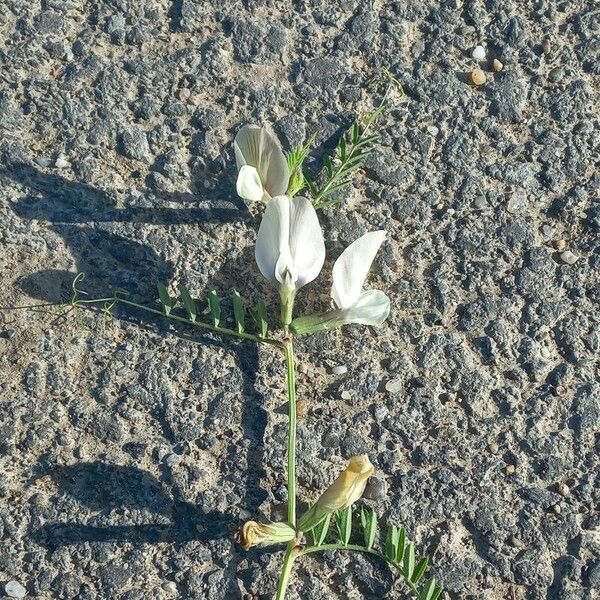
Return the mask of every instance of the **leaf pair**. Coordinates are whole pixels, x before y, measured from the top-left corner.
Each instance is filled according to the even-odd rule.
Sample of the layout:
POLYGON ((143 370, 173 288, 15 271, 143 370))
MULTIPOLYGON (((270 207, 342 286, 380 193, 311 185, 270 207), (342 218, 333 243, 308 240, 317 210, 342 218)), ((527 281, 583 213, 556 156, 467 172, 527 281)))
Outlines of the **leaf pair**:
MULTIPOLYGON (((238 292, 234 289, 232 296, 233 313, 237 332, 243 334, 246 330, 246 309, 244 301, 238 292)), ((188 289, 184 285, 179 285, 179 299, 191 323, 195 323, 198 318, 198 307, 196 302, 192 297, 188 289)), ((266 304, 261 300, 250 314, 256 326, 260 337, 266 338, 268 331, 268 322, 266 304)), ((212 290, 208 293, 207 301, 213 327, 220 328, 221 320, 221 303, 216 291, 212 290)), ((169 316, 179 304, 169 293, 167 288, 160 282, 157 286, 160 301, 165 315, 169 316)))

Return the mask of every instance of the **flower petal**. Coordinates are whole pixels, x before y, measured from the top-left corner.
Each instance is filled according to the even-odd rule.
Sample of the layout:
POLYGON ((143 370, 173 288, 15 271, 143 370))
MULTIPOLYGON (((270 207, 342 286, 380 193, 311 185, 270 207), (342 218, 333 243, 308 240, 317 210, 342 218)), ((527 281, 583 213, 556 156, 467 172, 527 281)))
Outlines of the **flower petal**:
POLYGON ((282 282, 282 278, 287 269, 293 269, 289 246, 290 216, 291 208, 290 199, 285 196, 277 196, 268 202, 258 231, 255 249, 255 256, 258 267, 264 277, 271 281, 276 280, 282 282))
POLYGON ((264 128, 254 125, 246 125, 240 129, 235 138, 234 145, 237 166, 240 171, 243 166, 249 165, 256 168, 265 192, 262 199, 266 201, 272 197, 284 194, 287 190, 289 179, 289 172, 285 156, 276 138, 264 128))
POLYGON ((236 187, 238 195, 245 200, 254 201, 261 201, 264 195, 264 191, 259 174, 255 167, 249 165, 245 165, 241 167, 238 175, 236 187))
POLYGON ((296 285, 297 289, 314 280, 321 271, 325 258, 325 246, 322 231, 315 208, 309 200, 303 197, 296 197, 291 200, 291 209, 289 246, 295 272, 298 278, 296 285))
POLYGON ((332 297, 337 307, 343 309, 348 309, 358 300, 365 280, 375 256, 386 236, 386 232, 382 230, 368 232, 356 240, 345 249, 335 263, 333 269, 333 284, 331 292, 332 297))
POLYGON ((347 507, 354 503, 362 496, 368 479, 374 472, 374 468, 365 454, 351 458, 346 468, 336 479, 321 495, 316 502, 299 520, 298 527, 303 532, 310 530, 329 514, 347 507))
POLYGON ((375 326, 380 326, 388 317, 390 310, 390 301, 387 295, 379 290, 369 290, 361 293, 356 303, 348 309, 341 311, 341 315, 345 323, 357 323, 375 326))

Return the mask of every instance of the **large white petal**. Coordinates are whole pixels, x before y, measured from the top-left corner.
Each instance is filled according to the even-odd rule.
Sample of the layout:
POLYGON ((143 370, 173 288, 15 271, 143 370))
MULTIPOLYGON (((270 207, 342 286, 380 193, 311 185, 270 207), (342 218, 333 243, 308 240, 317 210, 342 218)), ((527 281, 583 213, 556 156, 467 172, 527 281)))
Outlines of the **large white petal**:
POLYGON ((369 290, 360 294, 358 299, 355 304, 342 312, 342 317, 345 322, 350 323, 357 323, 375 326, 380 326, 388 317, 390 310, 390 301, 386 294, 379 290, 369 290))
POLYGON ((309 200, 303 197, 296 197, 291 200, 291 211, 289 245, 295 272, 298 278, 296 285, 297 289, 314 280, 321 271, 325 258, 325 246, 322 231, 315 208, 309 200))
POLYGON ((359 298, 365 280, 375 256, 386 236, 386 232, 382 230, 368 232, 356 240, 345 249, 335 263, 333 269, 333 282, 331 294, 336 306, 341 309, 350 308, 359 298))
POLYGON ((264 195, 264 190, 258 172, 255 167, 249 165, 245 165, 241 167, 238 175, 236 187, 238 195, 246 200, 253 201, 261 201, 264 195))
POLYGON ((271 281, 275 280, 282 281, 282 276, 285 272, 292 269, 289 245, 290 217, 291 208, 289 199, 285 196, 276 196, 267 205, 258 231, 255 249, 255 256, 258 267, 264 277, 271 281))
POLYGON ((262 199, 266 201, 272 197, 284 194, 287 190, 289 179, 289 172, 285 156, 276 138, 264 128, 254 125, 246 125, 239 130, 234 141, 234 148, 238 170, 247 165, 255 167, 266 192, 262 199))

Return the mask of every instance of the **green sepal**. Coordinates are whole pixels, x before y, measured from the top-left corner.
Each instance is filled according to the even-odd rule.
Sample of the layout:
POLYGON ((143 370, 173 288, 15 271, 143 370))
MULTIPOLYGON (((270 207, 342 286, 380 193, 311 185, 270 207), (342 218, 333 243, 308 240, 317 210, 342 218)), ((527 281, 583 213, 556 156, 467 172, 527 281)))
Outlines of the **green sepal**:
POLYGON ((289 327, 295 335, 306 335, 338 328, 345 324, 345 321, 339 317, 335 311, 330 312, 303 316, 293 319, 289 327))

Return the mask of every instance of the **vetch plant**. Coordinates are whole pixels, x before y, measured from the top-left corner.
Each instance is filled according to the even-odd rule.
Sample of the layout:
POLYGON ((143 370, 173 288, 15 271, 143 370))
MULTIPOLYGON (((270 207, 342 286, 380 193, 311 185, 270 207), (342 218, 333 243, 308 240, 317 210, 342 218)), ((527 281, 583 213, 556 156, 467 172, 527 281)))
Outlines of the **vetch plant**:
POLYGON ((285 364, 288 405, 287 440, 287 519, 283 522, 260 523, 252 520, 245 523, 235 536, 245 550, 256 546, 285 546, 283 564, 275 596, 276 600, 285 598, 294 563, 301 556, 323 551, 340 550, 366 553, 386 562, 403 576, 405 584, 418 600, 436 600, 442 592, 434 577, 426 577, 428 558, 417 559, 415 546, 408 541, 405 530, 392 524, 387 525, 378 544, 378 519, 375 511, 363 506, 355 519, 353 505, 361 498, 368 480, 375 470, 367 455, 351 457, 347 466, 304 512, 299 515, 296 479, 296 453, 297 397, 294 338, 354 324, 378 327, 384 323, 390 312, 390 300, 382 290, 364 289, 373 261, 386 238, 385 230, 367 232, 349 245, 337 259, 333 267, 331 294, 333 308, 317 314, 294 316, 295 298, 302 287, 315 281, 325 262, 325 244, 317 211, 341 202, 337 192, 350 182, 349 175, 361 165, 378 137, 370 130, 385 107, 390 90, 399 85, 384 71, 387 86, 384 99, 375 110, 358 118, 340 138, 334 157, 325 159, 322 174, 313 181, 302 170, 314 138, 285 156, 277 140, 267 129, 253 125, 243 126, 235 137, 234 148, 238 171, 236 187, 239 195, 247 201, 266 203, 256 240, 255 255, 258 270, 279 291, 281 332, 271 333, 266 302, 260 301, 251 309, 236 290, 232 293, 233 326, 224 326, 221 313, 221 301, 214 290, 207 294, 206 303, 210 321, 201 320, 202 310, 186 288, 180 285, 177 295, 172 295, 164 284, 158 285, 159 307, 146 306, 129 300, 126 294, 118 291, 108 298, 86 299, 78 286, 83 275, 77 276, 73 285, 72 305, 81 306, 103 303, 106 315, 118 304, 137 308, 187 325, 216 333, 270 346, 282 352, 285 364), (296 195, 304 189, 305 196, 296 195))

